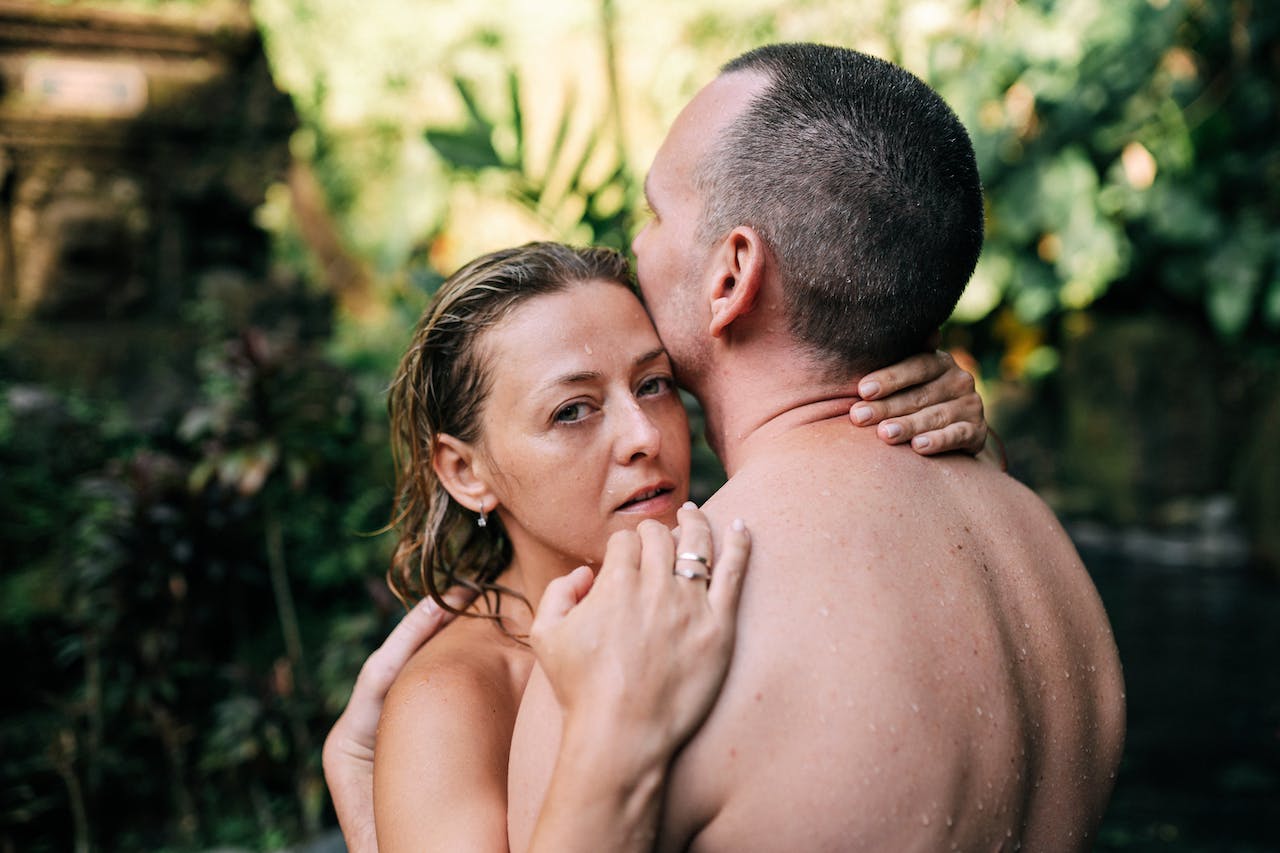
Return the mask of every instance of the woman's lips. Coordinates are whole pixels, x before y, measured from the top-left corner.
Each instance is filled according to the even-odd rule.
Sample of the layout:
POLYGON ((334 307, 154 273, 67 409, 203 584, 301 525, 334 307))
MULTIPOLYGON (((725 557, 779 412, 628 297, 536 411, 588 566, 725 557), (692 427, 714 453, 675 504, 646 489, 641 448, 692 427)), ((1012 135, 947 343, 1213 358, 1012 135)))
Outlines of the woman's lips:
POLYGON ((668 484, 662 484, 638 492, 630 499, 615 510, 621 513, 632 513, 648 515, 655 515, 665 513, 675 502, 675 496, 674 487, 668 484))

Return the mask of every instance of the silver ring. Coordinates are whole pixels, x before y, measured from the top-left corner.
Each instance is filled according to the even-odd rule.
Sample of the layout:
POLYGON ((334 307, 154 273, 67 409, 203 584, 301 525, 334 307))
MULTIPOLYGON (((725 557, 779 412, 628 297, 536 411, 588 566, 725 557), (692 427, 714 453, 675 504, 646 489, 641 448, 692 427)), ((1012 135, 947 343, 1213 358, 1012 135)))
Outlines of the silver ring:
POLYGON ((693 552, 681 552, 676 557, 676 561, 685 560, 689 560, 698 562, 707 567, 710 568, 710 564, 708 558, 693 552))
POLYGON ((692 580, 703 580, 710 581, 711 574, 677 566, 673 568, 673 575, 692 580))

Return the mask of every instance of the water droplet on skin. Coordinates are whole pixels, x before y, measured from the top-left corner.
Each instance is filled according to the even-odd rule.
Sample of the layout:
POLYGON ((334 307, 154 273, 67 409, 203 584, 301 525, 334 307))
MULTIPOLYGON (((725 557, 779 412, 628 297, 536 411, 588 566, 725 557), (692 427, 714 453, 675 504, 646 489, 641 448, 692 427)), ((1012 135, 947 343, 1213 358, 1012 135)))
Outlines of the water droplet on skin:
POLYGON ((975 708, 977 715, 978 716, 983 716, 983 712, 982 708, 979 706, 975 708))
POLYGON ((584 346, 584 352, 588 355, 593 355, 593 350, 589 344, 584 346))
POLYGON ((1030 626, 1029 622, 1024 622, 1023 625, 1024 625, 1024 629, 1028 629, 1031 627, 1030 626))
POLYGON ((827 607, 824 606, 819 608, 818 613, 821 617, 826 617, 829 615, 829 611, 827 607))
POLYGON ((930 819, 928 815, 923 815, 921 818, 922 825, 927 826, 930 824, 930 819))
POLYGON ((914 713, 920 713, 920 709, 917 703, 911 703, 911 707, 914 713))
POLYGON ((954 823, 953 817, 949 815, 946 819, 946 826, 950 828, 954 823))

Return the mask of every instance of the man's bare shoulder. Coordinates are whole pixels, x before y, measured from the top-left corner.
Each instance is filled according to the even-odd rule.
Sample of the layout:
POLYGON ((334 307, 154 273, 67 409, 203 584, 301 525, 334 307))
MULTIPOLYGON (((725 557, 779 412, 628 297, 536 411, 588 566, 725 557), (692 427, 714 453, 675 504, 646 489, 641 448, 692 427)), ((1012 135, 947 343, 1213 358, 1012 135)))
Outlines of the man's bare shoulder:
MULTIPOLYGON (((767 825, 820 847, 858 836, 877 849, 945 848, 948 839, 970 850, 1039 822, 1025 789, 1033 773, 1067 779, 1040 732, 1088 753, 1111 723, 1082 727, 1076 722, 1102 692, 1115 693, 1116 661, 1101 608, 1071 543, 1044 502, 1008 476, 966 457, 923 459, 905 448, 879 448, 830 430, 801 433, 739 469, 706 507, 716 527, 737 516, 746 519, 754 536, 733 665, 714 713, 677 763, 668 796, 664 846, 738 850, 767 825), (1040 687, 1066 670, 1077 676, 1045 695, 1040 687), (913 814, 914 820, 884 823, 885 814, 913 814)), ((1073 793, 1063 799, 1087 810, 1089 798, 1073 793)))

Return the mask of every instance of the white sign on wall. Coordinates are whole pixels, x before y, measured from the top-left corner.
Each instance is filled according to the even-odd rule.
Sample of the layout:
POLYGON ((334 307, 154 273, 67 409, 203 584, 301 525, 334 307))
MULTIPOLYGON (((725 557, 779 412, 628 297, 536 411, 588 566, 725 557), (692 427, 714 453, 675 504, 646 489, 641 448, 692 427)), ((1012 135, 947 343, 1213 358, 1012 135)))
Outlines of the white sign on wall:
POLYGON ((46 111, 64 114, 100 117, 131 117, 142 112, 147 102, 147 79, 142 70, 131 63, 53 58, 36 58, 27 63, 23 78, 23 91, 27 101, 46 111))

